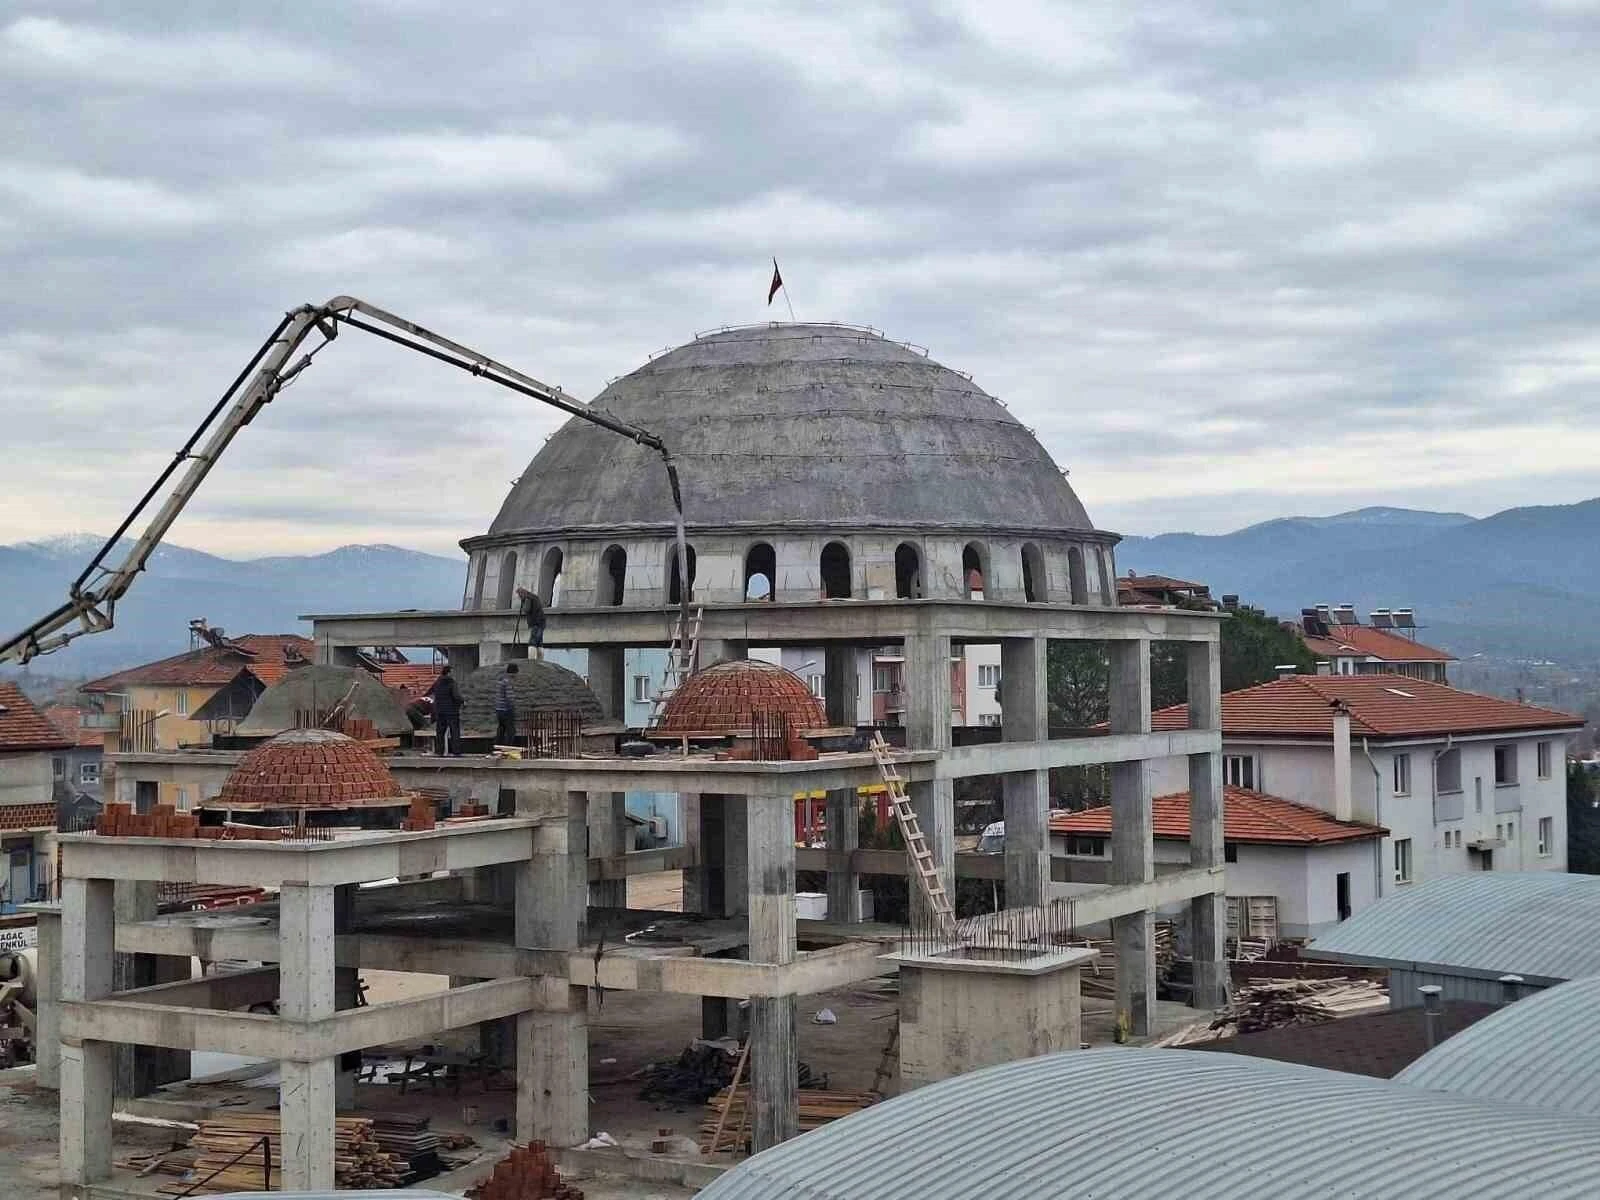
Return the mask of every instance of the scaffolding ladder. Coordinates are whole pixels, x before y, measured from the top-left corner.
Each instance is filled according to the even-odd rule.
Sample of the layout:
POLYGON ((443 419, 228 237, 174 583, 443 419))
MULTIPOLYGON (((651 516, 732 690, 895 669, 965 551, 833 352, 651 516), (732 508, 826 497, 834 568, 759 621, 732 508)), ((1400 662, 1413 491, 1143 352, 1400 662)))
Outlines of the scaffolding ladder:
POLYGON ((953 941, 957 935, 955 914, 936 864, 891 753, 891 749, 880 731, 875 731, 870 746, 883 780, 916 877, 925 902, 941 934, 953 941))
POLYGON ((689 629, 685 630, 682 617, 675 623, 672 640, 669 646, 667 664, 662 685, 654 694, 647 727, 653 727, 659 723, 666 702, 687 677, 694 673, 698 657, 704 607, 695 607, 689 629))

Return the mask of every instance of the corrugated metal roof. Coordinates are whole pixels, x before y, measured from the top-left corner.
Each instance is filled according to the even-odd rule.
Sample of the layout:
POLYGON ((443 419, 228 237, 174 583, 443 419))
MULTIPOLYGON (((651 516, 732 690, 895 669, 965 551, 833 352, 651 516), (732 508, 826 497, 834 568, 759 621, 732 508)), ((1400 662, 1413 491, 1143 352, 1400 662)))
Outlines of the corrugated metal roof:
POLYGON ((1466 873, 1407 886, 1316 938, 1307 949, 1309 956, 1375 966, 1412 968, 1436 973, 1489 977, 1515 972, 1534 984, 1546 985, 1600 972, 1600 941, 1592 933, 1600 924, 1600 877, 1552 872, 1493 872, 1466 873))
POLYGON ((1594 1122, 1404 1087, 1390 1082, 1266 1060, 1186 1051, 1112 1048, 1044 1056, 979 1071, 911 1092, 755 1156, 699 1193, 702 1200, 922 1200, 980 1196, 994 1200, 1111 1200, 1172 1195, 1277 1200, 1287 1196, 1436 1197, 1539 1195, 1542 1200, 1600 1195, 1600 1156, 1591 1152, 1594 1122))
POLYGON ((1600 1036, 1596 1035, 1595 1018, 1600 1009, 1600 977, 1589 977, 1544 990, 1504 1008, 1435 1047, 1396 1076, 1398 1083, 1505 1104, 1520 1104, 1570 1115, 1600 1116, 1600 1036))

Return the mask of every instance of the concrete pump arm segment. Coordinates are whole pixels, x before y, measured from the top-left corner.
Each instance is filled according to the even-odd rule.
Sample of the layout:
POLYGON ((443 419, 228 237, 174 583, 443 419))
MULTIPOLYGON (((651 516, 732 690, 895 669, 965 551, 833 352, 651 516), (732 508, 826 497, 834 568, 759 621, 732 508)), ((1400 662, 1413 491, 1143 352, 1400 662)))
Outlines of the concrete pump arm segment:
MULTIPOLYGON (((112 628, 116 606, 234 437, 337 336, 342 323, 458 368, 600 426, 660 453, 667 472, 675 510, 680 578, 689 579, 682 499, 676 466, 663 442, 651 433, 594 410, 562 392, 394 314, 346 295, 317 306, 306 305, 287 313, 161 474, 71 585, 66 603, 0 644, 0 662, 23 662, 61 648, 77 637, 112 628), (159 507, 126 555, 115 566, 105 564, 128 529, 159 498, 159 507), (297 350, 314 335, 321 339, 291 363, 297 350)), ((687 625, 688 587, 681 589, 680 622, 687 625)))

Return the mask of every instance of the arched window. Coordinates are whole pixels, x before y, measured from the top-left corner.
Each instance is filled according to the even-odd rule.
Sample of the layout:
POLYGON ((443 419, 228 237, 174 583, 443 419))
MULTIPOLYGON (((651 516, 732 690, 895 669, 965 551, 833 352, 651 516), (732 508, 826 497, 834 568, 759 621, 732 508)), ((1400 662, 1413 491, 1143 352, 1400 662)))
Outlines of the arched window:
MULTIPOLYGON (((683 590, 676 541, 668 544, 667 554, 668 560, 668 604, 676 605, 683 602, 683 590)), ((693 545, 687 545, 685 555, 688 566, 689 598, 693 599, 693 591, 696 574, 696 553, 693 545)))
POLYGON ((975 542, 967 544, 963 551, 962 560, 963 593, 967 599, 983 600, 985 581, 987 575, 987 566, 986 555, 981 544, 975 542))
POLYGON ((1112 582, 1112 576, 1113 572, 1110 566, 1111 552, 1105 548, 1101 548, 1098 553, 1098 571, 1101 589, 1100 604, 1114 606, 1118 603, 1115 589, 1112 582))
POLYGON ((472 595, 472 610, 482 610, 488 559, 488 554, 484 553, 478 558, 476 577, 472 595))
POLYGON ((541 601, 546 607, 554 607, 559 603, 564 555, 560 548, 552 547, 546 551, 542 562, 538 587, 538 594, 541 601))
POLYGON ((828 543, 823 549, 820 558, 820 569, 823 595, 824 599, 838 599, 849 598, 852 594, 851 563, 850 552, 844 544, 836 541, 828 543))
POLYGON ((745 584, 744 597, 748 600, 771 600, 775 598, 776 560, 775 550, 770 544, 758 543, 749 549, 746 556, 744 580, 745 584))
POLYGON ((506 552, 502 560, 498 584, 497 607, 502 610, 514 608, 514 592, 518 560, 516 550, 506 552))
POLYGON ((603 606, 619 606, 623 603, 626 574, 626 551, 619 545, 613 544, 604 551, 601 558, 601 576, 599 580, 599 603, 603 606))
POLYGON ((1021 553, 1024 594, 1027 602, 1044 602, 1047 598, 1047 583, 1044 559, 1038 546, 1032 542, 1023 544, 1021 553))
POLYGON ((923 597, 920 556, 917 546, 910 543, 902 543, 896 549, 895 558, 896 597, 902 599, 914 599, 923 597))
POLYGON ((1078 546, 1071 546, 1068 551, 1071 597, 1071 604, 1087 604, 1087 579, 1082 551, 1078 546))

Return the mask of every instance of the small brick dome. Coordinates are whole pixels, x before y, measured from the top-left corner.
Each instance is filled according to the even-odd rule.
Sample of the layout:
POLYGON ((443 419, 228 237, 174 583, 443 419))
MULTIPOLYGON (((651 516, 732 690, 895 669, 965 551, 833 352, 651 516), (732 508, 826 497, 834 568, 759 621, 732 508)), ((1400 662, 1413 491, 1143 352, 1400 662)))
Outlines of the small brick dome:
POLYGON ((295 807, 340 807, 375 800, 403 798, 403 793, 386 766, 371 750, 344 734, 322 729, 302 729, 286 731, 250 751, 229 775, 219 796, 207 807, 227 807, 232 804, 295 807))
POLYGON ((791 731, 803 731, 827 726, 825 710, 799 677, 787 670, 762 661, 743 660, 720 663, 698 672, 683 682, 666 701, 658 730, 686 732, 726 732, 751 729, 754 711, 785 714, 791 731))

